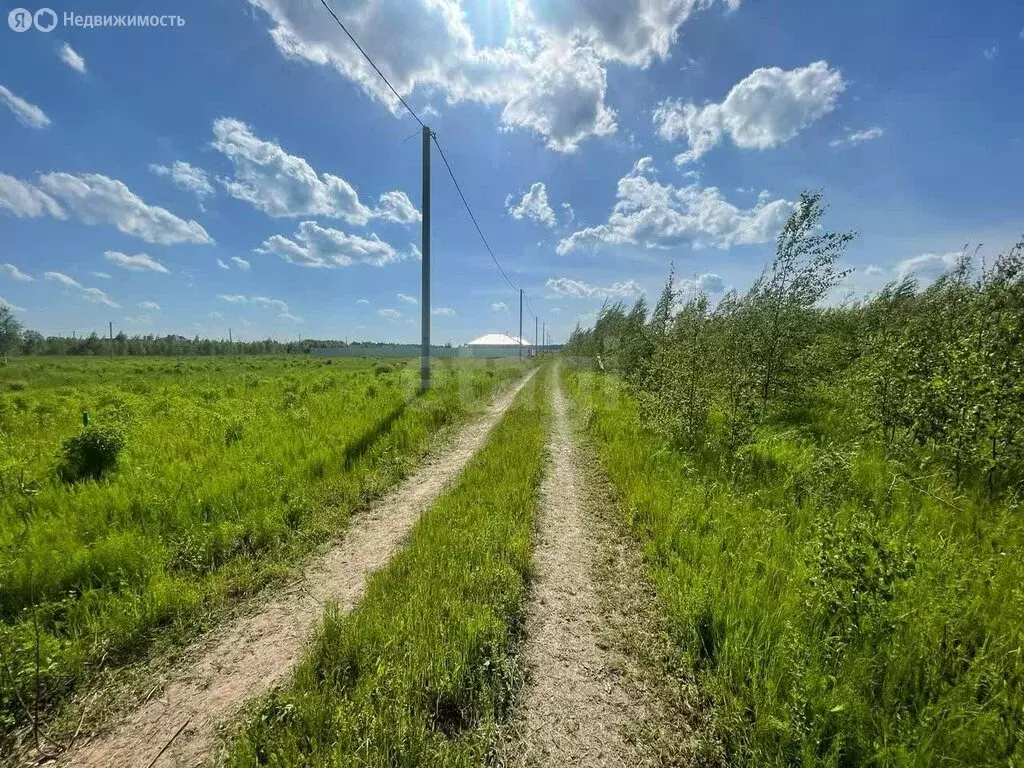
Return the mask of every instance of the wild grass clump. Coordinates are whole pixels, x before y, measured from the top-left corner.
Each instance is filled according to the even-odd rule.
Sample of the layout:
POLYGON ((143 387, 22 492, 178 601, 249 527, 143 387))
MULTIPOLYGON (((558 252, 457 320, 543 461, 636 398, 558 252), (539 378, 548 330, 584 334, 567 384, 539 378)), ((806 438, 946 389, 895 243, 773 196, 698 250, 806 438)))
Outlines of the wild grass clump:
POLYGON ((79 433, 66 439, 62 445, 57 468, 58 475, 66 483, 73 483, 85 480, 99 480, 116 468, 119 457, 125 444, 125 437, 121 430, 113 426, 89 426, 79 433))
POLYGON ((518 637, 530 559, 537 486, 540 478, 547 409, 543 379, 539 375, 521 395, 458 481, 413 527, 408 546, 371 580, 360 604, 349 615, 332 608, 290 685, 270 696, 250 719, 234 745, 230 765, 478 766, 486 763, 495 725, 506 716, 522 674, 512 654, 518 637))

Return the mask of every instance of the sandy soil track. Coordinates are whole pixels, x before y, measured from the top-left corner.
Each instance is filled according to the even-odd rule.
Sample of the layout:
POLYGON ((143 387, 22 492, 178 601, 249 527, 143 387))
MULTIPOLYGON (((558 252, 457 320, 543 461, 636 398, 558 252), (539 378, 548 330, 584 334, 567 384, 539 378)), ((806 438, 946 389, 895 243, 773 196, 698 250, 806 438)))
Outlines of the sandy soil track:
POLYGON ((527 617, 524 653, 528 676, 517 755, 511 762, 524 765, 559 766, 633 766, 641 762, 624 735, 625 727, 643 718, 644 710, 625 690, 602 647, 601 626, 603 619, 593 573, 597 545, 588 512, 587 479, 583 473, 568 416, 568 407, 556 374, 551 393, 554 417, 550 446, 551 462, 541 490, 538 542, 535 551, 535 585, 527 617))
POLYGON ((493 403, 484 416, 463 429, 449 451, 432 459, 369 510, 355 518, 343 539, 311 564, 300 581, 282 590, 268 602, 253 601, 252 611, 213 632, 185 656, 193 661, 176 673, 164 690, 143 704, 107 734, 74 749, 60 758, 61 765, 131 768, 146 768, 159 754, 158 766, 195 766, 212 756, 216 725, 237 712, 243 704, 285 679, 299 658, 307 638, 321 618, 326 601, 336 601, 347 611, 362 595, 368 576, 384 565, 397 550, 417 518, 461 472, 531 376, 532 372, 493 403))

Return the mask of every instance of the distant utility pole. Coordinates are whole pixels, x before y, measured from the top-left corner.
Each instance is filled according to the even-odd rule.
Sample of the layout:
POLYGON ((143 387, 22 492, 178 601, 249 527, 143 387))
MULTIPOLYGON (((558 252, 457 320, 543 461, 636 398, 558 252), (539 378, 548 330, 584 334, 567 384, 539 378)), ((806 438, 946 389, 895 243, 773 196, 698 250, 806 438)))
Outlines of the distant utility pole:
POLYGON ((535 316, 535 345, 534 354, 536 355, 538 351, 539 341, 539 337, 538 333, 539 329, 538 327, 539 323, 538 319, 535 316))
POLYGON ((543 347, 547 345, 546 322, 542 323, 541 346, 543 347))
POLYGON ((233 329, 229 328, 229 344, 232 344, 233 342, 232 334, 232 330, 233 329))
POLYGON ((428 126, 423 126, 422 133, 422 217, 421 246, 422 260, 421 315, 422 338, 421 343, 421 389, 425 391, 430 387, 430 219, 430 150, 431 132, 428 126))
POLYGON ((110 350, 110 354, 112 358, 114 355, 114 340, 112 326, 112 321, 109 321, 109 330, 110 350))
POLYGON ((523 289, 519 289, 519 334, 518 338, 519 354, 521 360, 523 355, 522 344, 522 335, 523 331, 522 322, 523 298, 523 289))

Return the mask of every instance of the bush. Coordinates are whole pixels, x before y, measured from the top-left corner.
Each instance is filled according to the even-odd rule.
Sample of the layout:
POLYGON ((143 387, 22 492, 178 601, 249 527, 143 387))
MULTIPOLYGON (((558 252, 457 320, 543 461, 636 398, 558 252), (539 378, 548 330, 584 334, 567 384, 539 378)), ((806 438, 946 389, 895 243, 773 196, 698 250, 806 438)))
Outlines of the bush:
POLYGON ((64 441, 59 459, 58 474, 64 482, 72 483, 86 479, 98 480, 116 467, 119 454, 125 443, 123 433, 115 427, 91 426, 64 441))

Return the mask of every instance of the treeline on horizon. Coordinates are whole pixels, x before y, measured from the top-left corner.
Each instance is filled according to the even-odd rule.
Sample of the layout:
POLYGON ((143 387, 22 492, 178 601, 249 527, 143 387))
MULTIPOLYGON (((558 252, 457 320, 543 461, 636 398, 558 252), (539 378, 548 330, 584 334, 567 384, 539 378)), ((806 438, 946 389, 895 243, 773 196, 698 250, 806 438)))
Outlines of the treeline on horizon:
POLYGON ((304 339, 292 341, 281 341, 270 339, 247 341, 233 341, 195 337, 191 338, 174 334, 164 336, 150 335, 129 336, 122 332, 115 335, 112 341, 95 333, 80 338, 61 336, 44 336, 37 331, 20 329, 15 333, 11 333, 5 346, 4 354, 26 356, 101 356, 105 355, 124 356, 191 356, 305 354, 314 348, 336 348, 370 346, 377 347, 408 346, 402 343, 365 341, 356 342, 328 339, 304 339))

